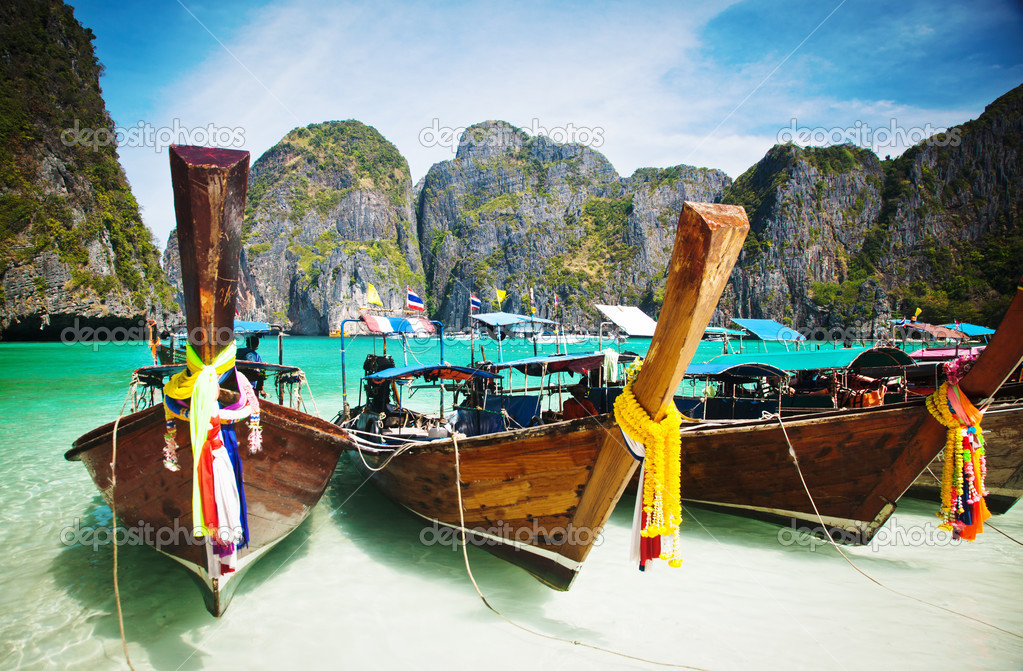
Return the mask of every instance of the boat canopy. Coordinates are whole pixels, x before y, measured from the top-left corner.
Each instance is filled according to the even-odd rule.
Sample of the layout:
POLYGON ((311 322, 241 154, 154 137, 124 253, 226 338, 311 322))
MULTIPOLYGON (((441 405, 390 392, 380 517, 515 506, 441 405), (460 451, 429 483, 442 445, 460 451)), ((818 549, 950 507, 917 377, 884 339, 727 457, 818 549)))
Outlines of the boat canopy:
POLYGON ((993 335, 996 330, 982 326, 966 323, 953 324, 943 324, 942 327, 959 331, 972 338, 993 335))
POLYGON ((935 339, 958 340, 966 340, 970 337, 960 330, 956 330, 945 326, 934 325, 926 323, 908 321, 902 324, 902 320, 890 320, 891 324, 898 328, 904 329, 909 332, 916 331, 920 333, 927 334, 935 339))
POLYGON ((753 334, 761 340, 774 341, 798 341, 807 339, 803 335, 793 329, 773 320, 764 319, 732 318, 732 321, 753 334))
POLYGON ((371 333, 391 334, 389 333, 430 334, 435 332, 435 327, 430 321, 424 318, 410 317, 410 318, 391 316, 374 315, 362 313, 361 318, 371 333))
POLYGON ((263 322, 247 321, 234 319, 234 331, 237 336, 260 335, 267 335, 276 331, 277 329, 268 323, 263 322))
POLYGON ((718 335, 740 337, 749 336, 746 331, 730 329, 722 327, 707 326, 704 331, 704 335, 718 335))
POLYGON ((604 353, 538 356, 493 364, 493 370, 502 370, 513 368, 527 375, 534 376, 540 376, 553 373, 566 372, 584 374, 603 365, 604 359, 604 353))
POLYGON ((750 355, 740 354, 719 355, 706 363, 720 365, 727 364, 734 365, 748 363, 767 364, 786 371, 846 369, 851 368, 877 368, 911 366, 917 363, 902 350, 894 348, 842 348, 837 349, 818 350, 750 355))
MULTIPOLYGON (((234 335, 238 337, 255 336, 261 336, 275 334, 281 330, 279 326, 263 322, 248 321, 235 319, 233 323, 233 327, 234 335)), ((183 327, 174 327, 173 334, 176 339, 182 339, 187 337, 187 330, 183 327)))
POLYGON ((367 376, 364 379, 376 382, 392 381, 400 379, 411 379, 417 377, 422 377, 428 381, 435 381, 439 379, 465 381, 473 378, 482 379, 498 379, 499 375, 467 367, 436 364, 432 365, 419 365, 387 368, 367 376))
POLYGON ((503 312, 495 312, 493 313, 484 313, 472 315, 472 318, 492 327, 502 326, 503 327, 521 324, 546 324, 553 325, 557 323, 553 321, 533 316, 534 317, 503 312))
POLYGON ((970 355, 977 356, 985 349, 985 346, 975 346, 973 347, 960 347, 926 348, 915 351, 909 355, 916 361, 946 361, 958 357, 970 355))
POLYGON ((685 372, 685 376, 703 378, 714 377, 749 378, 772 377, 787 377, 788 373, 784 370, 773 365, 753 361, 746 363, 717 363, 713 361, 707 363, 690 365, 685 372))
POLYGON ((656 321, 641 311, 638 307, 617 305, 604 305, 596 304, 595 307, 611 321, 629 336, 634 337, 652 337, 656 327, 656 321))

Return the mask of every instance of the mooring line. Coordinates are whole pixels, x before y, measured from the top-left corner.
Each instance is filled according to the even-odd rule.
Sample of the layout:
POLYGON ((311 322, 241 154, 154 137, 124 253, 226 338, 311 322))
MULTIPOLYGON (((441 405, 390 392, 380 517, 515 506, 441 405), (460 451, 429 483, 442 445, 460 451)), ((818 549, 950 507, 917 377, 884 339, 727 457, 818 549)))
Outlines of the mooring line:
POLYGON ((462 539, 462 552, 468 576, 477 594, 487 608, 506 622, 519 629, 533 635, 549 640, 561 642, 583 647, 624 658, 654 665, 699 671, 707 671, 700 667, 696 667, 679 664, 658 661, 631 655, 581 641, 569 639, 541 632, 530 628, 513 621, 496 609, 486 598, 480 589, 471 569, 468 556, 463 504, 461 492, 460 459, 457 436, 453 435, 453 439, 455 458, 455 485, 457 493, 459 516, 462 539))
POLYGON ((818 519, 829 541, 850 566, 870 581, 882 588, 892 593, 903 597, 991 628, 1014 637, 1023 639, 1023 635, 1005 629, 986 621, 951 609, 899 591, 884 584, 869 575, 853 563, 849 557, 843 551, 827 531, 827 527, 818 509, 804 477, 798 459, 780 414, 777 414, 777 418, 788 446, 789 455, 792 459, 803 486, 818 519))
POLYGON ((989 523, 985 523, 985 528, 989 528, 999 533, 1007 538, 1016 544, 1023 545, 1023 543, 1015 538, 1009 535, 1000 529, 989 523))
POLYGON ((119 593, 118 570, 118 545, 116 537, 117 521, 116 494, 117 434, 120 420, 129 399, 133 394, 134 384, 129 390, 118 416, 114 423, 112 435, 112 455, 110 464, 111 472, 111 503, 113 534, 113 583, 122 647, 128 667, 134 671, 128 651, 125 633, 121 601, 119 593))

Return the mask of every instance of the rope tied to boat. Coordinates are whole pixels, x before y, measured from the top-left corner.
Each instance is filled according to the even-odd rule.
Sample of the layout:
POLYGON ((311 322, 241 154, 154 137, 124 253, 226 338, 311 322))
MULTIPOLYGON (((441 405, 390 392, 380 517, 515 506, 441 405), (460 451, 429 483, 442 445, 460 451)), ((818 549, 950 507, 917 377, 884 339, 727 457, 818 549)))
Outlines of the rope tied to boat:
POLYGON ((120 636, 125 659, 129 669, 134 670, 128 651, 125 633, 123 613, 119 590, 118 569, 118 543, 116 537, 117 524, 118 520, 116 500, 117 488, 117 437, 120 420, 124 415, 124 411, 129 399, 133 397, 134 387, 134 381, 138 376, 133 374, 133 383, 130 388, 112 428, 112 443, 110 469, 110 502, 114 540, 113 545, 113 564, 112 569, 114 594, 117 612, 120 636))
POLYGON ((988 494, 984 484, 987 468, 981 420, 983 416, 983 410, 977 409, 961 391, 956 381, 945 381, 926 401, 926 407, 933 418, 946 429, 946 437, 940 495, 940 509, 937 514, 942 520, 940 528, 953 531, 954 537, 972 541, 983 531, 983 524, 990 516, 983 498, 988 494))
POLYGON ((636 656, 578 640, 569 639, 541 632, 525 626, 514 621, 502 613, 488 601, 482 592, 475 578, 470 565, 467 547, 466 526, 464 513, 465 509, 462 494, 462 484, 460 466, 460 455, 457 435, 452 435, 453 449, 454 453, 455 481, 459 518, 460 543, 467 574, 477 594, 485 606, 492 612, 510 625, 532 635, 549 640, 566 643, 625 658, 653 665, 677 668, 692 671, 706 671, 700 667, 664 662, 636 656))
POLYGON ((1008 630, 981 619, 897 590, 881 582, 867 573, 853 562, 847 554, 840 547, 831 534, 827 532, 828 526, 821 514, 807 483, 800 465, 799 460, 781 415, 776 413, 770 416, 776 418, 778 422, 788 447, 788 451, 809 501, 829 543, 850 566, 861 575, 879 587, 893 594, 980 624, 1017 638, 1023 639, 1023 634, 1008 630))
MULTIPOLYGON (((655 421, 640 404, 633 391, 634 375, 614 402, 615 419, 626 436, 643 446, 643 469, 641 476, 642 511, 639 534, 641 539, 652 539, 647 542, 640 541, 640 564, 641 570, 648 559, 659 558, 668 562, 670 566, 677 567, 682 563, 679 527, 682 521, 681 512, 681 434, 682 415, 670 400, 656 414, 663 414, 663 419, 655 421)), ((640 364, 633 363, 633 373, 638 372, 640 364)))

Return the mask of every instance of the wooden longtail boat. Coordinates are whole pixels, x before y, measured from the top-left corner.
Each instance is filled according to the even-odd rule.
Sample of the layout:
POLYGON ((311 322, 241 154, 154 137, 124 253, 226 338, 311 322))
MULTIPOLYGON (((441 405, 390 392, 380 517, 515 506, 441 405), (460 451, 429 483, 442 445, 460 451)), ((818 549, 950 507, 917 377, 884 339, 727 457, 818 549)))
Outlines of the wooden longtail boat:
MULTIPOLYGON (((786 522, 794 519, 810 522, 815 529, 820 523, 790 455, 787 434, 816 507, 833 536, 844 541, 866 543, 895 510, 895 503, 942 449, 946 432, 919 400, 876 407, 828 412, 784 419, 785 433, 776 418, 741 422, 709 422, 684 431, 682 439, 683 499, 747 516, 786 522)), ((1018 290, 996 334, 973 368, 960 382, 960 388, 977 406, 994 395, 1023 358, 1023 291, 1018 290)))
MULTIPOLYGON (((563 591, 569 588, 637 466, 611 416, 605 415, 458 439, 445 438, 397 447, 352 440, 353 462, 368 473, 381 491, 414 513, 440 525, 465 530, 469 539, 492 553, 522 567, 549 586, 563 591), (456 459, 461 477, 456 479, 456 459), (459 511, 459 487, 463 508, 459 511)), ((686 203, 679 219, 662 313, 644 365, 633 387, 636 398, 650 414, 669 403, 709 321, 748 231, 749 223, 741 207, 686 203)))
MULTIPOLYGON (((176 421, 178 472, 164 468, 165 418, 162 404, 130 414, 79 437, 65 458, 82 461, 107 503, 115 506, 121 524, 148 530, 142 540, 186 566, 200 578, 207 608, 215 617, 223 614, 246 569, 272 547, 296 528, 321 498, 342 451, 344 432, 325 420, 267 401, 261 402, 262 450, 253 454, 240 448, 248 513, 249 546, 238 550, 236 570, 219 577, 210 577, 205 539, 193 537, 192 494, 192 456, 188 422, 176 421), (116 487, 111 483, 114 440, 116 444, 116 487)), ((190 147, 171 147, 171 163, 189 342, 207 365, 233 340, 233 326, 242 226, 248 170, 248 152, 190 147)), ((221 382, 220 401, 238 399, 234 375, 221 382)), ((245 445, 250 431, 243 421, 237 425, 238 445, 245 445)))

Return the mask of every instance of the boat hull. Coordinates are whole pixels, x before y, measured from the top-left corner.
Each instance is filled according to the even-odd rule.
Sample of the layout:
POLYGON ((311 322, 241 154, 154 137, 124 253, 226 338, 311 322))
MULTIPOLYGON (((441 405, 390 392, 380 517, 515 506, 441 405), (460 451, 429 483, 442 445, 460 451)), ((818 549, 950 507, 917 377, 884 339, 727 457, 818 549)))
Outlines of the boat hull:
POLYGON ((637 463, 626 451, 621 435, 607 415, 457 440, 460 480, 456 480, 454 440, 437 440, 399 454, 379 471, 391 452, 375 452, 353 445, 352 460, 384 494, 427 521, 466 532, 470 542, 524 569, 555 590, 569 589, 591 547, 599 541, 600 533, 637 463), (589 487, 602 492, 597 504, 580 505, 589 487), (460 482, 464 521, 460 517, 455 482, 460 482), (603 444, 609 432, 619 438, 608 447, 603 444), (616 453, 600 458, 604 448, 616 453))
POLYGON ((212 579, 206 572, 207 563, 205 541, 192 535, 192 463, 188 424, 178 420, 176 430, 180 471, 170 471, 163 466, 165 421, 162 404, 122 417, 117 424, 116 489, 111 485, 114 423, 106 424, 78 438, 65 458, 82 461, 107 504, 116 505, 120 525, 147 530, 142 540, 188 567, 205 587, 204 598, 212 615, 222 615, 246 568, 301 524, 321 497, 337 464, 347 433, 328 422, 267 401, 261 402, 262 451, 251 455, 246 448, 248 431, 244 422, 237 425, 248 514, 249 544, 238 551, 238 569, 226 578, 212 579))
POLYGON ((835 539, 853 543, 867 543, 895 510, 895 503, 937 453, 942 444, 916 439, 922 427, 928 420, 928 413, 918 402, 877 408, 828 412, 784 420, 785 433, 777 419, 734 422, 715 427, 713 422, 682 434, 682 498, 688 502, 723 509, 740 515, 788 523, 792 520, 810 522, 817 529, 821 521, 835 539), (798 461, 799 470, 790 456, 786 432, 798 461), (800 471, 807 484, 804 489, 800 471))

